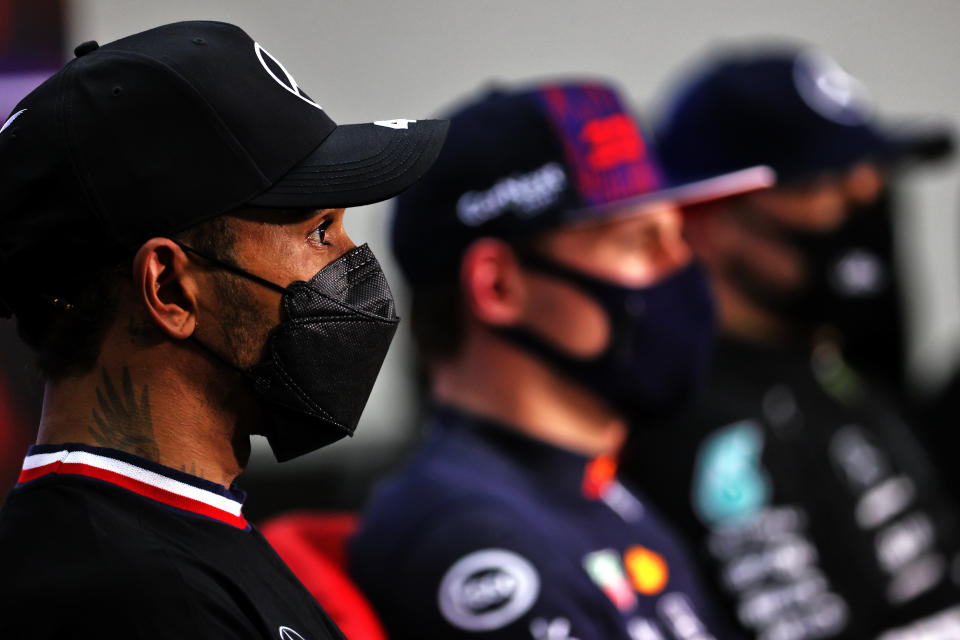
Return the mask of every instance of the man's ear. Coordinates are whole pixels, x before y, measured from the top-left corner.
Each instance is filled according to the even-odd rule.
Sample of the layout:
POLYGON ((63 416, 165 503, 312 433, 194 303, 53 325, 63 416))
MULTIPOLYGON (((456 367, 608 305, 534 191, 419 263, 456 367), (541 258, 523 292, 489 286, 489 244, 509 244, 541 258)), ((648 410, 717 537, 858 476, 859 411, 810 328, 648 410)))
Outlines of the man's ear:
POLYGON ((526 291, 519 263, 513 249, 505 242, 491 238, 483 238, 474 242, 465 250, 461 263, 461 285, 465 301, 473 315, 484 323, 496 326, 508 326, 517 322, 522 314, 526 298, 526 291))
POLYGON ((134 291, 137 301, 143 305, 147 313, 158 328, 171 338, 182 340, 190 337, 196 329, 198 305, 197 297, 198 285, 193 271, 188 269, 189 259, 181 248, 173 241, 167 238, 153 238, 144 243, 135 255, 133 263, 133 277, 134 291))

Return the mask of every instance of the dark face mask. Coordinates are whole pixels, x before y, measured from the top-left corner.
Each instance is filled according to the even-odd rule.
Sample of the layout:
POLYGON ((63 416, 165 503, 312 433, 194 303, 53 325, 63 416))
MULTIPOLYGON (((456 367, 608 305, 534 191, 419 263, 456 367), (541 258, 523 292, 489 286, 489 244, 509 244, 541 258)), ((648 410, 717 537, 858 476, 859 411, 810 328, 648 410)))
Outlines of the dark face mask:
POLYGON ((904 366, 905 332, 901 312, 902 306, 894 254, 894 236, 891 205, 888 197, 883 197, 873 206, 852 212, 847 222, 835 230, 825 233, 802 232, 781 227, 775 231, 776 237, 796 251, 801 258, 805 273, 804 285, 792 291, 780 290, 768 283, 749 265, 738 265, 732 273, 737 287, 754 302, 788 320, 805 337, 817 328, 830 327, 839 338, 845 357, 860 368, 888 379, 899 380, 904 366))
POLYGON ((611 323, 610 344, 599 354, 591 358, 579 358, 564 352, 545 339, 525 329, 511 329, 500 331, 504 337, 538 357, 571 379, 583 385, 605 400, 634 424, 637 418, 651 417, 675 410, 694 397, 704 381, 708 369, 715 331, 715 309, 705 273, 698 264, 692 263, 652 286, 640 288, 624 287, 563 266, 539 256, 527 254, 521 257, 522 263, 528 268, 563 280, 577 287, 602 306, 611 323))
POLYGON ((231 368, 241 371, 261 404, 264 423, 263 430, 277 460, 282 462, 312 451, 353 434, 399 323, 390 289, 378 262, 367 245, 358 246, 327 265, 307 282, 298 281, 283 287, 181 244, 182 248, 217 264, 227 270, 282 293, 283 321, 269 333, 264 360, 244 371, 205 345, 200 345, 231 368))

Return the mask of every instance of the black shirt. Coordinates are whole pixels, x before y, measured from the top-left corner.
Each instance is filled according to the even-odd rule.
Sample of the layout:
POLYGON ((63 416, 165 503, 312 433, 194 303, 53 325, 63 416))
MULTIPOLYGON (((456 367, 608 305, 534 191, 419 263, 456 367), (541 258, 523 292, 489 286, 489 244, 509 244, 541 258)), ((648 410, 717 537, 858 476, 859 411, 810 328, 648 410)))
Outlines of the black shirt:
POLYGON ((624 474, 644 490, 693 541, 717 589, 729 598, 729 609, 756 637, 795 640, 818 638, 872 638, 887 630, 930 617, 930 639, 960 638, 960 611, 937 617, 948 606, 960 603, 960 589, 953 580, 957 542, 954 510, 931 474, 931 467, 908 426, 837 357, 770 349, 725 339, 719 345, 710 382, 700 403, 680 417, 635 432, 621 465, 624 474))
POLYGON ((3 640, 57 638, 225 638, 287 640, 343 639, 342 634, 263 538, 242 516, 242 493, 116 450, 71 444, 32 446, 19 480, 0 511, 0 636, 3 640))
POLYGON ((381 487, 366 512, 361 530, 348 547, 351 575, 373 603, 393 640, 432 638, 513 638, 527 640, 708 640, 727 637, 712 621, 711 609, 683 547, 653 509, 618 481, 611 460, 595 460, 525 437, 514 430, 448 407, 436 410, 428 438, 404 470, 381 487))

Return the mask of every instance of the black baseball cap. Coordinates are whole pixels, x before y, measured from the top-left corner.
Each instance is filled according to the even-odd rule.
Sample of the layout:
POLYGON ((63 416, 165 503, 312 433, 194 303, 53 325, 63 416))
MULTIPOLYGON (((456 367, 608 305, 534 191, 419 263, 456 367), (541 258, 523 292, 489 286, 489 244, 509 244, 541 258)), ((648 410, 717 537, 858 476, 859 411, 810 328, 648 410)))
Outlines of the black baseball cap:
POLYGON ((420 181, 396 200, 392 222, 392 243, 398 262, 411 283, 427 283, 444 277, 458 264, 464 248, 482 235, 517 240, 556 226, 615 215, 647 203, 666 200, 682 204, 719 198, 771 186, 776 178, 768 167, 758 166, 684 182, 670 181, 664 176, 654 150, 642 134, 640 126, 615 89, 599 80, 560 82, 488 91, 452 112, 449 135, 436 165, 420 181))
POLYGON ((781 183, 801 181, 849 167, 861 160, 871 160, 885 166, 902 161, 942 158, 953 150, 952 131, 941 125, 912 123, 896 124, 881 123, 862 83, 845 72, 838 63, 819 50, 783 44, 741 50, 732 49, 713 52, 706 63, 684 77, 667 100, 655 132, 665 170, 674 180, 689 180, 758 164, 771 165, 781 183))
MULTIPOLYGON (((76 58, 27 96, 14 109, 0 131, 0 299, 10 299, 29 288, 54 286, 57 278, 83 270, 90 255, 113 256, 134 249, 151 237, 169 235, 242 206, 277 208, 333 208, 363 205, 394 197, 420 178, 437 158, 449 124, 444 121, 399 119, 338 126, 277 59, 236 25, 197 21, 168 24, 103 45, 88 41, 75 49, 76 58)), ((332 64, 331 60, 317 59, 310 64, 332 64)))

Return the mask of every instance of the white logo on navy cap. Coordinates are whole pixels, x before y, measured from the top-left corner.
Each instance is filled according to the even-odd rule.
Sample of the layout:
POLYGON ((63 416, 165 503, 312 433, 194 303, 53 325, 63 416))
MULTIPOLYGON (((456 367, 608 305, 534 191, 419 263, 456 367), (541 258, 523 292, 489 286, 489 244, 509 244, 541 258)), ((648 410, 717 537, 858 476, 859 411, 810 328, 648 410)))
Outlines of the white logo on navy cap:
POLYGON ((259 43, 254 42, 255 48, 255 52, 262 66, 273 79, 283 88, 305 102, 317 108, 322 110, 322 107, 304 94, 294 78, 278 60, 267 51, 259 44, 259 43), (264 57, 265 56, 281 71, 285 79, 281 79, 267 63, 264 57))
POLYGON ((18 111, 10 116, 0 129, 0 133, 1 133, 12 124, 14 120, 28 109, 22 109, 18 111))
POLYGON ((459 198, 456 206, 459 219, 468 226, 478 226, 498 216, 511 209, 526 217, 532 217, 556 203, 568 182, 563 168, 558 162, 551 162, 527 174, 509 176, 498 181, 486 191, 473 191, 465 193, 459 198))
POLYGON ((871 114, 871 105, 866 88, 861 82, 849 74, 834 60, 822 52, 815 50, 808 50, 796 57, 793 73, 795 87, 802 98, 810 108, 825 118, 847 126, 859 126, 865 124, 871 114))
POLYGON ((487 631, 501 628, 513 622, 530 610, 539 595, 540 581, 538 573, 530 562, 516 553, 501 549, 484 549, 469 554, 459 559, 444 575, 438 593, 438 599, 440 610, 446 620, 455 627, 470 631, 487 631))

